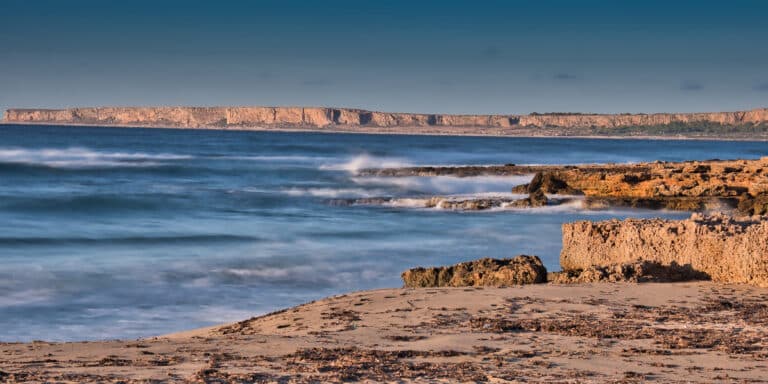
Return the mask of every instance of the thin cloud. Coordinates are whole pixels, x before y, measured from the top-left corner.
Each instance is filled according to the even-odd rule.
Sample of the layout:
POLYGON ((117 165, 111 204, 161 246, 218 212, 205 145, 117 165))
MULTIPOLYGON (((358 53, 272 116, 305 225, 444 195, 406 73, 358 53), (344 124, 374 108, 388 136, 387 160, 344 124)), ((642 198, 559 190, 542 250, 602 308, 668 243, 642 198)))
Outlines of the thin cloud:
POLYGON ((764 82, 762 83, 756 84, 753 88, 753 90, 761 92, 768 92, 768 82, 764 82))

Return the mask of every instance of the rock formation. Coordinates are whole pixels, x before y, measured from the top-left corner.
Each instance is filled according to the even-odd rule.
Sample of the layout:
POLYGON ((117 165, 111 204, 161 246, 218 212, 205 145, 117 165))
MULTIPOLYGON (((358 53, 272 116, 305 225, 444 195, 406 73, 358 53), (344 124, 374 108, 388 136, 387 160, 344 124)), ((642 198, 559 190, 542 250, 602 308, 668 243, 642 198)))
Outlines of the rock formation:
POLYGON ((709 280, 709 275, 695 270, 689 265, 680 265, 673 261, 668 265, 643 260, 639 260, 634 262, 609 265, 604 266, 598 265, 593 265, 583 269, 574 270, 574 269, 551 273, 548 278, 549 282, 563 284, 605 282, 633 282, 637 283, 648 282, 676 282, 696 280, 709 280))
POLYGON ((705 216, 694 214, 689 220, 643 219, 612 220, 597 222, 583 221, 563 224, 563 246, 560 258, 561 267, 566 271, 587 270, 596 266, 608 266, 640 260, 668 266, 676 264, 687 266, 710 277, 713 281, 727 283, 747 283, 768 288, 768 217, 732 218, 723 215, 705 216))
POLYGON ((738 211, 746 215, 768 215, 768 193, 762 192, 754 196, 744 193, 740 198, 738 205, 738 211))
POLYGON ((524 127, 545 128, 616 128, 621 127, 711 124, 726 126, 752 126, 768 124, 768 108, 737 112, 634 114, 595 114, 561 113, 518 115, 467 115, 388 113, 346 108, 306 107, 85 107, 65 109, 8 109, 5 114, 5 122, 23 122, 133 126, 147 126, 201 128, 305 127, 318 128, 333 126, 406 127, 477 127, 511 129, 524 127))
POLYGON ((768 205, 768 156, 757 160, 716 160, 702 161, 564 166, 551 165, 537 166, 513 165, 453 167, 418 167, 387 169, 367 169, 360 171, 360 175, 391 176, 491 176, 535 175, 530 183, 513 187, 512 193, 530 193, 540 190, 548 194, 560 195, 585 195, 584 204, 586 208, 599 208, 607 206, 626 206, 644 208, 687 210, 734 208, 738 205, 743 214, 763 213, 768 205))
POLYGON ((521 255, 510 259, 496 259, 486 258, 445 267, 417 268, 411 269, 402 273, 402 278, 406 287, 455 287, 478 286, 508 286, 526 284, 546 283, 547 271, 538 257, 534 256, 521 255))

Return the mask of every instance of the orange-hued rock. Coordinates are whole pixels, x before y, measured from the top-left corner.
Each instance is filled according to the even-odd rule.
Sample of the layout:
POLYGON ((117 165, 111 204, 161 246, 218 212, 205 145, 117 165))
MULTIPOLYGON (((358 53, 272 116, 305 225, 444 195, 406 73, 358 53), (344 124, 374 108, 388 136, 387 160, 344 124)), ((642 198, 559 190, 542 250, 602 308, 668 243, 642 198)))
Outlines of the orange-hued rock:
POLYGON ((585 270, 593 267, 629 263, 640 260, 668 265, 690 265, 691 269, 707 274, 714 282, 750 284, 768 288, 768 217, 732 218, 724 215, 706 216, 695 214, 688 220, 643 219, 611 220, 598 222, 582 221, 563 224, 563 246, 560 257, 561 267, 565 270, 585 270))
POLYGON ((163 126, 197 128, 234 126, 239 127, 323 127, 331 125, 356 127, 442 127, 533 128, 612 128, 632 126, 660 126, 679 123, 684 124, 709 123, 727 125, 754 125, 768 123, 768 109, 733 112, 666 114, 542 114, 520 115, 467 115, 392 113, 343 108, 305 107, 111 107, 56 109, 8 109, 5 114, 5 122, 35 122, 46 123, 163 126))
POLYGON ((275 110, 275 124, 294 125, 299 125, 303 123, 303 108, 297 107, 276 107, 275 110))
MULTIPOLYGON (((629 165, 582 166, 565 168, 545 173, 551 178, 563 181, 571 189, 579 190, 587 196, 608 197, 631 197, 638 198, 661 197, 730 197, 735 198, 745 193, 756 195, 768 191, 768 164, 761 160, 734 160, 732 161, 699 161, 672 163, 663 162, 645 163, 629 165)), ((558 192, 546 190, 545 192, 558 192)))
POLYGON ((649 208, 662 208, 692 210, 713 207, 723 203, 735 207, 740 200, 743 213, 755 212, 760 213, 766 209, 768 190, 768 157, 754 160, 721 160, 624 164, 549 165, 535 166, 520 165, 419 167, 364 169, 357 172, 362 176, 396 177, 417 176, 491 176, 536 175, 530 184, 515 186, 511 191, 523 194, 539 189, 548 194, 571 195, 585 195, 585 205, 626 205, 649 208))
POLYGON ((270 125, 275 123, 275 108, 269 107, 233 107, 231 108, 227 108, 227 113, 226 117, 228 125, 242 126, 249 125, 259 125, 261 124, 270 125))
POLYGON ((302 123, 311 126, 321 127, 329 125, 332 123, 332 118, 330 109, 325 108, 303 108, 303 118, 302 123))

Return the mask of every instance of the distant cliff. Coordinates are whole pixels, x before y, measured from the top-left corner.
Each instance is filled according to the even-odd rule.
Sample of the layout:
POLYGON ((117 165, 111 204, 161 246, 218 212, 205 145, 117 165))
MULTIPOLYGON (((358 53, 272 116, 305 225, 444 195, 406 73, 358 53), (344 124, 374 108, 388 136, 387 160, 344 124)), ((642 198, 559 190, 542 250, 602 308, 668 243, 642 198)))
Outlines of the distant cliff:
MULTIPOLYGON (((248 129, 289 128, 300 129, 366 128, 370 131, 380 130, 387 132, 386 128, 431 128, 430 133, 446 127, 448 132, 453 128, 490 128, 501 134, 508 130, 537 128, 542 129, 581 129, 572 133, 604 133, 613 131, 626 134, 633 133, 615 129, 631 127, 655 127, 665 133, 664 128, 680 129, 687 126, 723 127, 765 127, 768 123, 768 108, 747 111, 727 112, 670 114, 591 114, 561 113, 518 115, 463 115, 392 113, 343 108, 298 107, 88 107, 64 109, 8 109, 3 120, 7 123, 34 123, 88 125, 248 129)), ((464 130, 468 134, 474 131, 464 130)))

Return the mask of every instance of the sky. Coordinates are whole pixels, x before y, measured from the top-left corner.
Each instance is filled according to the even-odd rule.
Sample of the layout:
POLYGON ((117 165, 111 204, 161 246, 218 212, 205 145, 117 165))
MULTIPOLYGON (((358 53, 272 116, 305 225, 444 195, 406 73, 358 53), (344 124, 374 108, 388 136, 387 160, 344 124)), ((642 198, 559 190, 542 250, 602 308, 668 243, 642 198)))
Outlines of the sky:
POLYGON ((247 1, 143 0, 121 1, 87 0, 0 0, 0 108, 35 107, 182 105, 286 105, 354 107, 382 111, 437 113, 520 114, 535 112, 582 112, 611 113, 723 111, 768 107, 768 1, 657 1, 561 0, 515 1, 283 0, 247 1))

